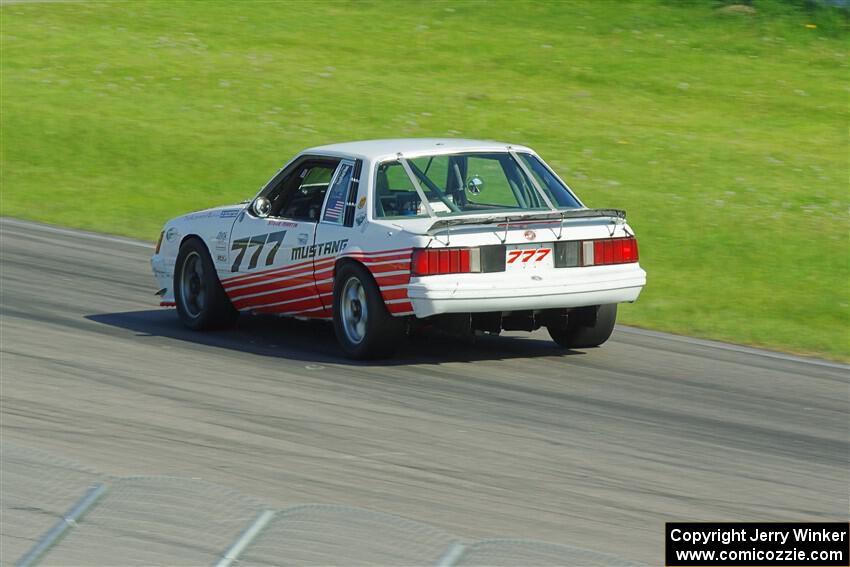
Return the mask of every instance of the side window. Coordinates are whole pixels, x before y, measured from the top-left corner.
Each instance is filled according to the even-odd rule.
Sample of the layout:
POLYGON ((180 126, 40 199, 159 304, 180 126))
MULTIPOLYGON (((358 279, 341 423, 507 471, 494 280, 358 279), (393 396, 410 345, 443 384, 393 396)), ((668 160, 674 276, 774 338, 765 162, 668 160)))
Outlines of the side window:
POLYGON ((322 221, 335 224, 342 225, 346 217, 345 213, 346 207, 349 201, 349 192, 354 171, 354 163, 346 160, 341 163, 335 177, 329 190, 322 221))
POLYGON ((377 168, 374 200, 376 217, 415 216, 427 216, 425 210, 415 189, 403 167, 398 161, 384 162, 377 168))
POLYGON ((325 161, 317 163, 308 161, 296 167, 291 176, 284 180, 282 189, 273 201, 272 214, 276 216, 298 220, 317 222, 328 187, 337 165, 336 161, 329 162, 325 161))

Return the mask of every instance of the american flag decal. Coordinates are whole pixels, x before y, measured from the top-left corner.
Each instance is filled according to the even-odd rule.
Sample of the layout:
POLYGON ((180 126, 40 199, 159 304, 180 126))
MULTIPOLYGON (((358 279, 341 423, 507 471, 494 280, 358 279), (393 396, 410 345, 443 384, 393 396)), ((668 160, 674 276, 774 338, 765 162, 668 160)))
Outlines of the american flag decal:
POLYGON ((325 220, 338 220, 342 212, 344 204, 342 200, 339 200, 331 206, 326 209, 325 216, 325 220))
POLYGON ((345 204, 346 194, 351 181, 352 169, 351 165, 347 163, 343 163, 338 173, 333 182, 323 218, 326 221, 339 223, 343 214, 345 204))

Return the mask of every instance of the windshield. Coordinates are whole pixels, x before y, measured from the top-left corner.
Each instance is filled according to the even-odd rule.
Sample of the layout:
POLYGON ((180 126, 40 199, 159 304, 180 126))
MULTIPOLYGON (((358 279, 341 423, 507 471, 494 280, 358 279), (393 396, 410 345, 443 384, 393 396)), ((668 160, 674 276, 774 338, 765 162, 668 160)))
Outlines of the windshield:
POLYGON ((380 218, 429 216, 428 208, 439 217, 491 212, 551 211, 546 199, 559 209, 574 209, 582 206, 571 193, 537 157, 526 153, 516 154, 522 162, 521 166, 509 152, 464 153, 429 156, 405 160, 410 169, 410 175, 400 159, 381 163, 377 170, 375 185, 375 216, 380 218), (426 199, 424 203, 414 181, 418 184, 426 199), (530 181, 526 171, 535 177, 530 181), (535 186, 535 181, 545 197, 535 186))

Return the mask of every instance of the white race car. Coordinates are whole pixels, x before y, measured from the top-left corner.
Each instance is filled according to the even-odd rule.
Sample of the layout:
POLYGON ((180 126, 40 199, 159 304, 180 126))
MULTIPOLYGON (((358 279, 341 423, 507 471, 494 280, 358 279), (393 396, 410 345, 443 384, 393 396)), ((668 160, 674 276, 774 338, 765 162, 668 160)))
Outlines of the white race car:
POLYGON ((638 262, 637 242, 622 210, 586 208, 570 189, 530 148, 496 142, 448 139, 394 139, 333 144, 304 150, 277 172, 251 201, 188 214, 169 221, 162 231, 151 262, 163 306, 174 306, 185 325, 197 330, 228 326, 240 312, 268 313, 299 318, 332 320, 338 340, 346 354, 356 359, 389 356, 401 340, 415 325, 444 325, 467 332, 533 331, 544 325, 556 343, 566 348, 597 347, 613 333, 617 303, 636 301, 647 279, 638 262))

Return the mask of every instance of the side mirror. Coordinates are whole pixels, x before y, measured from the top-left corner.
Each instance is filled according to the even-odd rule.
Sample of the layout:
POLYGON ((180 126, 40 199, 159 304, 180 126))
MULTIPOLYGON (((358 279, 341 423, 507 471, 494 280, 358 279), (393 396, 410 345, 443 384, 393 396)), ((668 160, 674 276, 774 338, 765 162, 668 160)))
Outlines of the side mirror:
POLYGON ((484 186, 484 182, 479 176, 475 175, 468 181, 467 186, 467 190, 472 194, 476 195, 480 193, 484 186))
POLYGON ((251 205, 252 212, 256 217, 260 218, 264 218, 268 217, 271 211, 271 201, 265 197, 260 196, 256 198, 251 205))

